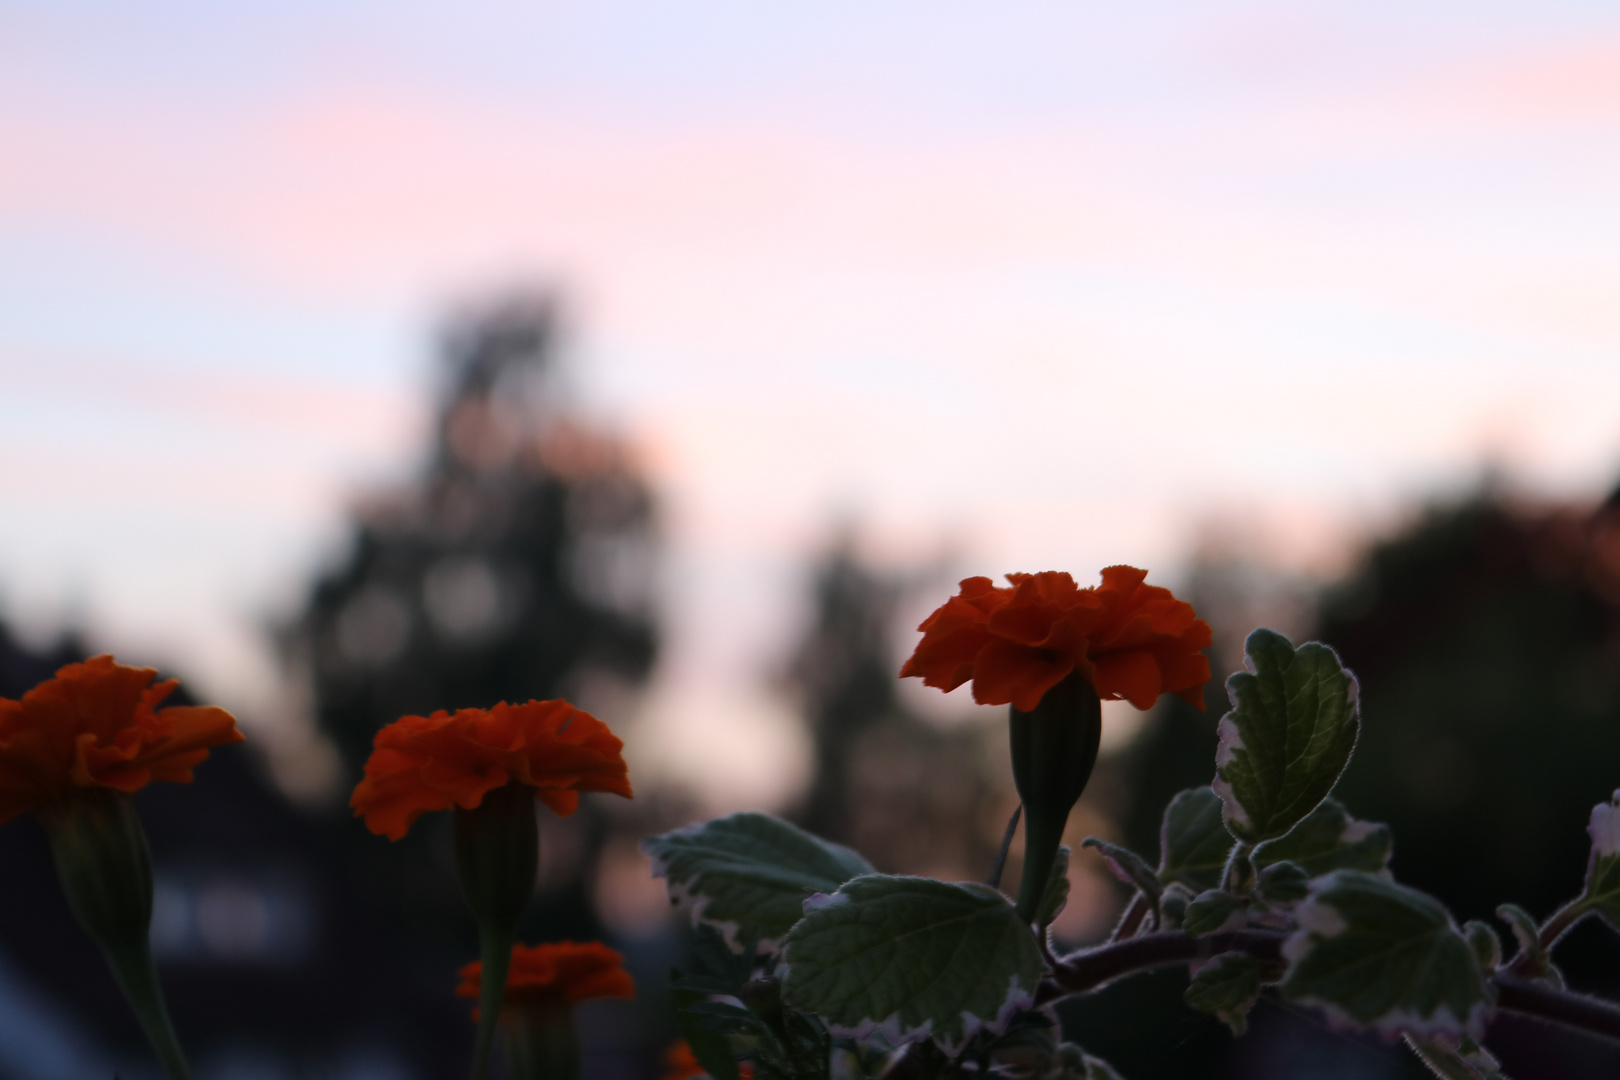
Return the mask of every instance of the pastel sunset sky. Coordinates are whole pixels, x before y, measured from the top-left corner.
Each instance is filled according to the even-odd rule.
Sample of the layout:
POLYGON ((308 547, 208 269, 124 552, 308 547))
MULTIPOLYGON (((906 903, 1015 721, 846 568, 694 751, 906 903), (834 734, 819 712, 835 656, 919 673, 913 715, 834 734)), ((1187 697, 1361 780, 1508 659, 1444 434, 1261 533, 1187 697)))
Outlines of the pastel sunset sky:
POLYGON ((643 722, 650 733, 713 731, 734 748, 737 799, 771 786, 793 736, 760 682, 792 637, 806 561, 840 516, 862 521, 875 554, 896 560, 950 549, 964 572, 1145 565, 1169 585, 1210 522, 1238 523, 1280 564, 1320 570, 1428 495, 1462 490, 1493 460, 1528 490, 1594 498, 1620 477, 1620 5, 1604 2, 852 2, 437 3, 367 0, 236 3, 0 3, 0 601, 24 625, 85 624, 94 644, 181 670, 221 703, 270 715, 279 688, 262 626, 295 603, 316 565, 342 548, 344 509, 358 493, 407 474, 422 446, 436 320, 453 304, 522 282, 554 284, 568 302, 570 378, 581 409, 630 436, 665 498, 670 649, 643 722))

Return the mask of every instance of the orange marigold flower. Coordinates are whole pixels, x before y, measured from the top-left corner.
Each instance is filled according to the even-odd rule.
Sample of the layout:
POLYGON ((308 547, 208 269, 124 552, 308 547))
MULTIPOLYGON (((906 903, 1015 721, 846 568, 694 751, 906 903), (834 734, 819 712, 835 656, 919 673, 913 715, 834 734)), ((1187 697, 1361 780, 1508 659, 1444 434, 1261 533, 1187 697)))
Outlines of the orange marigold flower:
POLYGON ((109 654, 61 667, 53 678, 26 692, 20 700, 0 699, 0 823, 80 788, 105 787, 131 793, 156 780, 184 783, 193 780, 193 768, 208 758, 211 747, 243 741, 231 714, 214 706, 158 706, 179 684, 173 679, 153 684, 156 670, 119 665, 109 654))
POLYGON ((580 792, 604 792, 633 797, 626 766, 621 756, 622 743, 601 721, 561 699, 512 705, 503 702, 492 708, 434 712, 430 717, 406 716, 379 731, 362 779, 353 792, 350 804, 371 830, 398 841, 424 812, 478 807, 486 793, 514 781, 532 787, 541 802, 563 817, 576 811, 580 792))
POLYGON ((1174 694, 1203 710, 1202 686, 1210 679, 1209 663, 1200 651, 1211 645, 1211 630, 1186 602, 1176 599, 1168 589, 1143 584, 1147 572, 1124 565, 1104 568, 1099 586, 1081 589, 1067 572, 1006 575, 1012 587, 996 587, 986 576, 962 580, 959 592, 918 626, 924 635, 899 674, 922 677, 925 684, 948 691, 972 679, 974 700, 982 704, 1010 704, 1024 712, 1033 711, 1046 692, 1077 669, 1103 700, 1127 700, 1140 709, 1148 709, 1162 692, 1174 694))
MULTIPOLYGON (((687 1042, 681 1039, 669 1047, 664 1054, 664 1072, 661 1080, 695 1080, 708 1076, 693 1054, 687 1042)), ((754 1074, 750 1062, 738 1062, 740 1080, 751 1080, 754 1074)))
MULTIPOLYGON (((515 945, 506 985, 506 1002, 508 1007, 528 1004, 569 1007, 585 1000, 601 998, 635 998, 634 979, 622 968, 622 954, 598 942, 579 943, 563 941, 535 946, 515 945)), ((462 980, 456 991, 457 995, 477 1000, 480 996, 481 962, 474 961, 461 968, 459 974, 462 980)))

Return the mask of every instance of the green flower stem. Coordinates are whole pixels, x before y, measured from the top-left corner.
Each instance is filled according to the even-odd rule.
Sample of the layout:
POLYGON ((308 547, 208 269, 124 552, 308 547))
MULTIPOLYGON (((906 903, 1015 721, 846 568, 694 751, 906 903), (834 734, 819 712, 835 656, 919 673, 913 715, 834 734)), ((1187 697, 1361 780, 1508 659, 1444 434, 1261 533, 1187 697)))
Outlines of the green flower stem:
POLYGON ((487 924, 480 919, 478 929, 481 968, 479 1016, 472 1074, 474 1080, 482 1080, 487 1076, 495 1035, 499 1026, 500 1011, 504 1003, 505 989, 512 951, 516 941, 515 926, 504 930, 487 924))
POLYGON ((106 946, 103 951, 119 985, 166 1072, 174 1080, 190 1080, 189 1067, 171 1021, 151 957, 148 940, 143 938, 136 941, 106 946))
POLYGON ((456 856, 462 887, 478 928, 481 969, 479 1019, 472 1072, 472 1080, 485 1080, 505 995, 505 985, 519 917, 532 894, 538 866, 538 833, 533 789, 518 782, 487 792, 476 809, 456 809, 454 827, 456 856))
POLYGON ((515 1080, 576 1080, 580 1077, 582 1056, 578 1034, 572 1010, 567 1008, 519 1007, 508 1009, 503 1017, 502 1027, 511 1077, 515 1080))
POLYGON ((1069 814, 1086 785, 1097 758, 1101 727, 1101 704, 1096 692, 1079 672, 1074 672, 1048 691, 1032 712, 1010 708, 1009 724, 1014 780, 1024 808, 1025 852, 1016 912, 1026 922, 1033 922, 1052 870, 1069 814))
POLYGON ((144 829, 129 795, 112 788, 80 788, 35 813, 49 840, 58 877, 68 904, 83 929, 102 948, 116 979, 171 1080, 189 1080, 190 1072, 169 1016, 149 950, 149 929, 154 896, 150 850, 144 829))

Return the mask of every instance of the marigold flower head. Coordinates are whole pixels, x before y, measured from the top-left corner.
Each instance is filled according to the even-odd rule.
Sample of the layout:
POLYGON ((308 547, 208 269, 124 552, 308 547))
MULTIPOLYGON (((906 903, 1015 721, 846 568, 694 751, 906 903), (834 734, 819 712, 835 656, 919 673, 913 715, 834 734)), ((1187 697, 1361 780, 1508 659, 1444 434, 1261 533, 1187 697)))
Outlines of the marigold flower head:
POLYGON ((620 742, 600 720, 560 699, 512 705, 503 702, 490 709, 441 710, 427 717, 408 715, 378 731, 362 778, 349 803, 372 831, 398 841, 421 814, 456 807, 476 809, 486 793, 514 781, 534 788, 537 799, 559 815, 568 816, 577 809, 580 792, 604 792, 633 797, 620 742))
MULTIPOLYGON (((664 1054, 664 1071, 661 1080, 697 1080, 708 1076, 693 1054, 688 1043, 681 1039, 669 1047, 664 1054)), ((740 1080, 752 1080, 753 1072, 751 1064, 747 1061, 738 1063, 740 1080)))
MULTIPOLYGON (((634 979, 622 968, 622 954, 598 942, 579 943, 563 941, 535 946, 516 945, 513 950, 505 991, 507 1006, 538 1005, 556 1007, 570 1007, 582 1001, 600 998, 635 998, 634 979)), ((481 962, 475 961, 460 968, 461 982, 456 991, 457 995, 477 1000, 480 995, 481 962)))
POLYGON ((156 670, 119 665, 109 654, 61 667, 53 678, 26 692, 20 700, 0 699, 0 823, 82 788, 101 787, 132 793, 155 780, 185 783, 193 780, 193 769, 208 757, 211 747, 243 741, 230 712, 211 706, 158 706, 179 684, 173 679, 153 684, 156 670))
POLYGON ((927 685, 949 691, 971 680, 974 700, 982 704, 1010 704, 1024 712, 1033 711, 1046 692, 1074 671, 1079 671, 1103 700, 1127 700, 1140 709, 1148 709, 1162 693, 1172 693, 1203 710, 1202 686, 1210 679, 1209 664, 1201 651, 1211 644, 1211 630, 1186 602, 1176 599, 1168 589, 1144 584, 1147 572, 1124 565, 1104 568, 1099 586, 1081 589, 1068 573, 1008 574, 1010 587, 996 587, 986 576, 962 580, 959 591, 918 626, 924 636, 899 674, 921 677, 927 685))

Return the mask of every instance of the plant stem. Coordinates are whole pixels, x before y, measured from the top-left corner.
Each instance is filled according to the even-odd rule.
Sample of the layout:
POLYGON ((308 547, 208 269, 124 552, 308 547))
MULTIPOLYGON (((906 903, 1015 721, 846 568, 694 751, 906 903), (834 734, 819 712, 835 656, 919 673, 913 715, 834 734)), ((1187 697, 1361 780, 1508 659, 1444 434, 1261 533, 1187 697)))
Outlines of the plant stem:
POLYGON ((999 888, 1012 843, 1022 814, 1023 807, 1021 802, 1009 818, 1000 847, 987 882, 991 888, 999 888))
POLYGON ((1593 910, 1584 896, 1566 904, 1551 916, 1540 929, 1539 938, 1542 949, 1547 952, 1577 923, 1593 910))
MULTIPOLYGON (((1279 962, 1286 931, 1246 929, 1195 937, 1179 931, 1149 934, 1084 950, 1065 957, 1037 993, 1037 1004, 1046 1004, 1065 997, 1091 992, 1122 976, 1207 958, 1227 951, 1241 951, 1267 962, 1279 962)), ((1620 1004, 1530 981, 1502 971, 1489 980, 1497 992, 1497 1009, 1541 1019, 1620 1042, 1620 1004)))
POLYGON ((190 1071, 167 1010, 151 957, 147 939, 142 938, 127 942, 105 946, 103 951, 119 985, 137 1017, 142 1029, 171 1080, 190 1080, 190 1071))
POLYGON ((1498 974, 1491 980, 1497 991, 1497 1008, 1545 1020, 1620 1042, 1620 1005, 1588 995, 1557 989, 1546 983, 1526 981, 1506 974, 1498 974))
POLYGON ((516 931, 490 925, 481 920, 478 927, 480 947, 480 1008, 472 1074, 473 1080, 481 1080, 488 1076, 488 1068, 505 994, 505 988, 516 931))
POLYGON ((1123 914, 1110 938, 1111 943, 1130 938, 1135 935, 1143 922, 1151 906, 1146 894, 1138 891, 1123 914))

